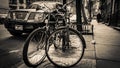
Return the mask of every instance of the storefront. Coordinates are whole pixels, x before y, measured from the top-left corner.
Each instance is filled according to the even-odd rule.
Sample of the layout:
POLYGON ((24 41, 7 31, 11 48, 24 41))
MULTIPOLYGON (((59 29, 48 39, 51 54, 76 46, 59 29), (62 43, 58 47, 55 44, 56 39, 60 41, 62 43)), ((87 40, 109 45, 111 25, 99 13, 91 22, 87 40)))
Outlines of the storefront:
MULTIPOLYGON (((115 23, 116 21, 116 23, 112 25, 117 26, 119 26, 120 28, 120 0, 115 0, 114 12, 113 17, 117 18, 116 19, 115 23)), ((113 23, 113 22, 112 21, 112 23, 113 23)))
POLYGON ((100 0, 101 4, 100 11, 101 9, 101 13, 103 20, 104 23, 111 26, 113 26, 117 27, 115 26, 120 27, 120 0, 100 0))

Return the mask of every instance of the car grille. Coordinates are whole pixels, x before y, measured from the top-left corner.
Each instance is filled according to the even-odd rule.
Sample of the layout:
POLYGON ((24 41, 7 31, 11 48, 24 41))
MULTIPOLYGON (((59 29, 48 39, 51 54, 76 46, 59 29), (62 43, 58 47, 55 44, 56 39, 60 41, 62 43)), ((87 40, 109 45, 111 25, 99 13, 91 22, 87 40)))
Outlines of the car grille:
POLYGON ((25 19, 25 18, 27 14, 27 12, 15 12, 15 15, 16 19, 25 19))
POLYGON ((24 20, 27 14, 27 12, 24 12, 18 11, 16 12, 11 12, 10 15, 11 18, 14 19, 24 20))

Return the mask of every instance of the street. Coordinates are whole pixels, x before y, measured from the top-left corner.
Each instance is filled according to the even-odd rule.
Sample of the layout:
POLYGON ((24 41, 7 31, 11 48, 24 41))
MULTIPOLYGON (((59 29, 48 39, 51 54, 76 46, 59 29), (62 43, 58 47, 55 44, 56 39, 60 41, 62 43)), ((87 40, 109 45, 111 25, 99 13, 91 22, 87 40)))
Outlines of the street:
MULTIPOLYGON (((85 41, 86 39, 87 47, 85 50, 85 53, 83 58, 80 63, 79 63, 74 67, 71 68, 119 68, 120 66, 120 52, 119 54, 120 50, 120 32, 110 27, 100 23, 98 23, 94 20, 93 19, 92 24, 94 24, 94 31, 96 44, 95 45, 90 42, 93 40, 91 35, 84 35, 85 41)), ((0 68, 30 68, 28 67, 24 64, 24 63, 22 59, 22 53, 23 45, 25 42, 25 40, 27 36, 17 37, 15 37, 9 34, 9 32, 5 29, 3 25, 0 25, 0 68)), ((40 65, 36 68, 55 68, 54 65, 53 65, 46 59, 45 58, 45 62, 44 62, 40 65)))
POLYGON ((0 25, 0 61, 1 59, 0 64, 0 68, 5 68, 10 67, 21 61, 22 57, 21 59, 22 55, 21 53, 22 53, 23 44, 25 40, 25 39, 26 38, 22 37, 17 38, 19 37, 15 37, 9 34, 9 32, 5 29, 3 25, 0 25))

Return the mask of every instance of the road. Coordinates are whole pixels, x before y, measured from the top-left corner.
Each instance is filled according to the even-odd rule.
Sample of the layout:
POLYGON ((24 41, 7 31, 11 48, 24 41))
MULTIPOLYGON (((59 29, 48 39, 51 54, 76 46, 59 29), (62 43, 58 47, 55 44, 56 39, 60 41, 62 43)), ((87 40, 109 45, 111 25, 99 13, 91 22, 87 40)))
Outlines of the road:
POLYGON ((10 67, 21 61, 22 57, 22 50, 24 42, 26 38, 27 37, 15 37, 9 34, 9 32, 5 29, 3 25, 0 25, 0 68, 5 68, 10 67))

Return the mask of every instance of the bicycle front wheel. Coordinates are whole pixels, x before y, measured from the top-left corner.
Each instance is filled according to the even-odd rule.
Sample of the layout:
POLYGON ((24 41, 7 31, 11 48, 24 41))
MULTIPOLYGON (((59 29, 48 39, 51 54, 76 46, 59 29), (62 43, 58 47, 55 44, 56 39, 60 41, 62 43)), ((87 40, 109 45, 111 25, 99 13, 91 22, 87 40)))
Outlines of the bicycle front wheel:
POLYGON ((23 54, 23 59, 26 65, 30 67, 35 67, 39 65, 41 62, 42 64, 42 62, 45 58, 46 57, 45 50, 45 46, 46 36, 45 31, 42 31, 44 30, 39 28, 37 29, 36 29, 31 33, 30 34, 27 38, 25 44, 24 43, 23 54))
POLYGON ((70 67, 75 65, 82 59, 84 52, 85 41, 82 35, 77 31, 73 29, 69 28, 68 30, 65 28, 62 28, 58 29, 50 35, 50 36, 47 42, 47 46, 45 47, 46 51, 46 54, 51 63, 52 63, 57 66, 60 67, 64 68, 65 67, 70 67))

